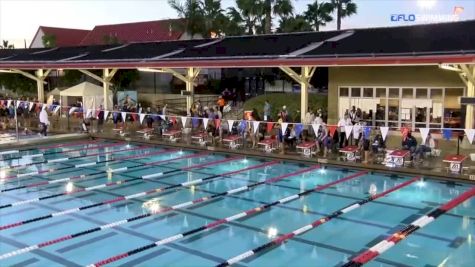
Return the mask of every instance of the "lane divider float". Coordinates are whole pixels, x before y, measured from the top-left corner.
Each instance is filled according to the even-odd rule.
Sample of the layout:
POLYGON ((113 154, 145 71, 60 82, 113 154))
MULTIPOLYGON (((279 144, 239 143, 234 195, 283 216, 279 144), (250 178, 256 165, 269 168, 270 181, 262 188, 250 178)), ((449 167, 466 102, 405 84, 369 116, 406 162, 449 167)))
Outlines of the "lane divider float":
POLYGON ((373 259, 377 257, 410 235, 437 219, 440 215, 444 214, 472 197, 475 196, 475 187, 472 188, 455 198, 445 204, 440 206, 434 210, 420 217, 411 223, 403 229, 393 234, 370 248, 343 265, 343 267, 358 267, 363 265, 367 263, 373 259))
MULTIPOLYGON (((0 231, 39 221, 45 220, 51 218, 73 213, 92 208, 140 197, 163 192, 167 190, 181 188, 211 180, 218 177, 231 175, 237 173, 267 166, 277 164, 277 161, 271 161, 239 170, 211 176, 193 181, 170 185, 165 187, 161 187, 150 190, 137 193, 130 195, 118 197, 104 201, 84 206, 61 211, 56 212, 30 219, 0 226, 0 231)), ((228 194, 233 194, 239 192, 241 192, 265 183, 273 179, 261 182, 231 190, 220 194, 215 194, 217 196, 205 197, 192 201, 187 202, 177 205, 177 208, 187 206, 195 203, 202 202, 208 199, 214 198, 228 194)), ((288 175, 283 175, 283 179, 290 176, 288 175)), ((301 173, 302 171, 294 173, 301 173)))

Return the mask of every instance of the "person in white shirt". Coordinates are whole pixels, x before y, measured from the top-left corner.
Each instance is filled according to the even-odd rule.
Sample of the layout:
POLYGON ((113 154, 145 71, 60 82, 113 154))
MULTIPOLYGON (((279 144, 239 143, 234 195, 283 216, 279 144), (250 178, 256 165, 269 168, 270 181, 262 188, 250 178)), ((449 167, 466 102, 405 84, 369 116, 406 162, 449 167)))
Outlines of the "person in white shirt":
POLYGON ((47 134, 47 127, 50 123, 48 117, 47 111, 46 110, 46 106, 44 105, 39 115, 39 118, 40 124, 42 127, 40 134, 41 134, 44 136, 48 135, 47 134))
POLYGON ((347 114, 345 114, 343 118, 340 119, 337 125, 339 128, 339 147, 342 148, 346 146, 348 146, 348 140, 346 140, 345 127, 346 126, 351 126, 351 120, 350 120, 347 114))

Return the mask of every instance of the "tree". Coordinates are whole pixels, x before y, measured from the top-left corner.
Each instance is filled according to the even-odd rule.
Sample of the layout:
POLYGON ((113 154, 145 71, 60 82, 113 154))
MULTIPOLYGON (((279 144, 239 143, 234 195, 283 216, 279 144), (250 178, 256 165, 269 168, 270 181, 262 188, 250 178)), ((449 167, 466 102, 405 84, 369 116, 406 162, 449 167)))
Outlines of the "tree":
POLYGON ((132 84, 140 78, 140 77, 139 73, 137 69, 119 69, 112 79, 111 82, 115 85, 116 89, 125 89, 129 88, 132 84))
POLYGON ((186 32, 191 35, 191 38, 198 34, 203 34, 203 29, 204 21, 201 8, 201 1, 197 0, 186 0, 183 4, 178 0, 168 0, 169 5, 177 12, 179 17, 183 19, 173 25, 176 28, 181 31, 186 32))
POLYGON ((103 39, 103 43, 109 45, 115 45, 120 44, 120 42, 118 38, 116 37, 118 36, 104 35, 102 39, 103 39))
POLYGON ((331 22, 334 18, 330 15, 333 11, 334 7, 331 3, 324 2, 318 3, 318 0, 314 0, 316 1, 312 4, 308 4, 307 7, 307 11, 304 12, 305 19, 312 25, 314 31, 319 31, 320 27, 321 26, 325 26, 327 22, 331 22))
POLYGON ((203 32, 202 33, 203 37, 210 37, 212 32, 218 36, 222 36, 224 34, 226 25, 227 23, 227 19, 225 15, 224 16, 224 11, 221 7, 221 0, 204 0, 201 2, 200 0, 200 10, 202 18, 204 22, 203 32))
POLYGON ((337 12, 337 30, 341 30, 341 19, 347 17, 348 17, 357 13, 357 7, 356 3, 353 3, 352 0, 332 0, 332 4, 334 8, 337 12))
POLYGON ((272 32, 272 15, 276 15, 284 19, 292 15, 293 11, 293 7, 290 0, 264 0, 261 4, 263 8, 264 16, 264 33, 268 34, 272 32))
POLYGON ((279 28, 278 26, 277 32, 281 33, 298 32, 312 31, 313 30, 311 25, 310 24, 303 15, 298 15, 294 16, 280 19, 279 24, 279 28))
POLYGON ((236 0, 236 4, 237 8, 232 7, 228 8, 228 15, 231 24, 231 28, 237 29, 243 31, 244 34, 252 35, 259 32, 259 24, 263 21, 262 2, 253 0, 236 0))
POLYGON ((13 44, 9 44, 9 41, 7 40, 3 40, 2 43, 4 45, 0 46, 0 48, 5 49, 14 49, 14 45, 13 44))
POLYGON ((42 40, 43 46, 47 48, 51 48, 56 47, 56 36, 52 34, 44 34, 46 35, 42 36, 42 40))

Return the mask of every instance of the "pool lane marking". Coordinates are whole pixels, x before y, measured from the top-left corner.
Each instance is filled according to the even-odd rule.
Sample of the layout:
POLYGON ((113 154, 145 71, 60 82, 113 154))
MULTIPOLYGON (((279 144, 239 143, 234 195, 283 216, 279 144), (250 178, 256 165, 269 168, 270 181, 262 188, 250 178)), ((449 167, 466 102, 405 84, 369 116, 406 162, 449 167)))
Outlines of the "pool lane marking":
POLYGON ((374 195, 362 200, 355 202, 344 207, 332 213, 331 215, 323 217, 293 231, 289 233, 280 236, 260 246, 245 252, 229 259, 217 265, 218 267, 222 267, 232 265, 236 263, 261 252, 265 250, 268 250, 283 243, 288 240, 298 235, 300 235, 325 223, 331 220, 360 207, 368 203, 409 185, 415 182, 422 177, 415 177, 411 179, 383 192, 374 195))
MULTIPOLYGON (((206 197, 199 198, 194 200, 178 204, 173 206, 132 217, 99 226, 73 234, 71 234, 58 238, 20 249, 1 255, 0 256, 0 260, 23 254, 27 252, 62 242, 89 234, 115 227, 130 222, 135 221, 171 211, 184 208, 196 204, 211 200, 212 199, 245 191, 266 183, 273 183, 289 177, 295 176, 307 172, 317 169, 319 166, 317 165, 273 178, 260 182, 247 185, 247 189, 239 190, 234 189, 219 193, 206 197)), ((272 161, 239 170, 221 174, 223 176, 227 176, 252 169, 260 168, 276 164, 279 162, 277 161, 272 161)))
POLYGON ((5 155, 10 154, 23 152, 33 150, 45 150, 55 148, 65 147, 74 146, 78 146, 84 144, 88 144, 95 143, 101 141, 98 139, 94 140, 88 140, 75 142, 59 144, 46 146, 42 146, 41 148, 34 148, 22 149, 6 151, 0 151, 0 155, 5 155))
MULTIPOLYGON (((87 141, 75 142, 72 143, 57 145, 41 148, 34 148, 22 150, 15 150, 19 152, 20 152, 32 150, 40 150, 44 151, 48 149, 55 148, 65 147, 78 146, 86 144, 88 145, 97 143, 100 140, 95 140, 89 141, 91 140, 87 141)), ((56 154, 61 153, 77 151, 79 150, 71 150, 69 151, 55 151, 46 153, 42 153, 43 156, 46 155, 56 154)), ((21 159, 30 155, 22 155, 22 156, 0 160, 1 161, 8 161, 21 159)), ((81 148, 84 149, 88 149, 86 148, 81 148)))
MULTIPOLYGON (((231 222, 235 220, 240 219, 263 212, 274 206, 292 201, 300 198, 311 193, 324 190, 334 185, 348 181, 355 178, 359 177, 368 173, 367 171, 362 171, 335 181, 306 190, 294 195, 288 196, 276 201, 232 215, 222 219, 218 219, 212 222, 207 224, 182 233, 167 237, 155 242, 127 252, 118 255, 125 255, 129 256, 152 248, 167 244, 191 235, 217 227, 223 224, 231 222)), ((96 267, 115 262, 118 256, 114 256, 89 266, 90 267, 96 267)))
MULTIPOLYGON (((135 180, 144 179, 148 179, 141 177, 139 178, 134 178, 113 182, 103 184, 71 191, 72 192, 64 192, 52 195, 44 196, 39 198, 21 201, 3 205, 0 206, 0 209, 36 202, 41 200, 48 199, 65 195, 71 195, 75 193, 93 190, 95 189, 121 184, 135 180)), ((37 183, 10 188, 1 190, 0 192, 12 191, 19 189, 36 187, 38 186, 52 184, 61 182, 70 181, 74 179, 84 178, 87 176, 91 176, 99 174, 108 172, 112 173, 145 166, 144 164, 138 163, 140 165, 134 166, 129 168, 125 167, 92 173, 91 174, 74 176, 69 178, 64 178, 53 180, 45 181, 37 183)), ((169 150, 162 150, 154 152, 143 154, 124 157, 120 158, 97 162, 97 163, 101 163, 114 161, 135 158, 154 156, 167 153, 178 151, 178 149, 171 149, 169 150)), ((198 153, 194 154, 186 155, 182 157, 174 158, 172 160, 184 159, 189 158, 196 157, 208 154, 209 153, 198 153)), ((179 169, 169 171, 160 173, 161 175, 174 172, 181 171, 179 169)), ((83 165, 85 164, 75 165, 77 167, 75 168, 88 166, 97 164, 93 162, 95 164, 91 164, 83 165)), ((160 163, 165 161, 158 161, 155 163, 160 163)), ((221 163, 224 160, 220 160, 221 163)), ((138 149, 142 147, 136 148, 138 149)))
MULTIPOLYGON (((83 156, 68 157, 53 159, 48 160, 46 159, 42 161, 34 162, 30 163, 13 165, 9 166, 4 166, 3 169, 8 170, 20 170, 25 168, 23 167, 48 163, 60 162, 67 161, 71 159, 78 159, 76 158, 95 156, 101 153, 97 153, 95 154, 94 154, 83 156)), ((118 146, 123 145, 126 143, 124 142, 117 142, 119 143, 106 144, 98 146, 91 148, 82 148, 68 151, 64 151, 64 153, 67 153, 80 151, 85 150, 95 150, 105 148, 109 148, 118 146)), ((106 152, 101 152, 104 153, 106 152)), ((107 152, 110 153, 112 152, 107 152)))
POLYGON ((475 195, 475 186, 470 189, 443 205, 420 217, 401 230, 393 234, 370 248, 364 252, 358 255, 348 262, 341 266, 345 267, 358 267, 367 263, 380 255, 413 233, 427 225, 435 220, 441 215, 447 212, 475 195))

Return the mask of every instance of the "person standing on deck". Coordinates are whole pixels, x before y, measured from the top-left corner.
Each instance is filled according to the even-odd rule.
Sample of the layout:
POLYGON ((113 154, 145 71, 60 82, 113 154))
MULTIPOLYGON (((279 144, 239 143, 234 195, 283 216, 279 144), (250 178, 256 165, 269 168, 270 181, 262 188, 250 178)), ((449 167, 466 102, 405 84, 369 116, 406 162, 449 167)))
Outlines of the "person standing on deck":
POLYGON ((46 106, 44 105, 39 115, 39 120, 42 127, 40 134, 44 135, 42 136, 47 136, 47 127, 50 123, 48 117, 47 111, 46 110, 46 106))

